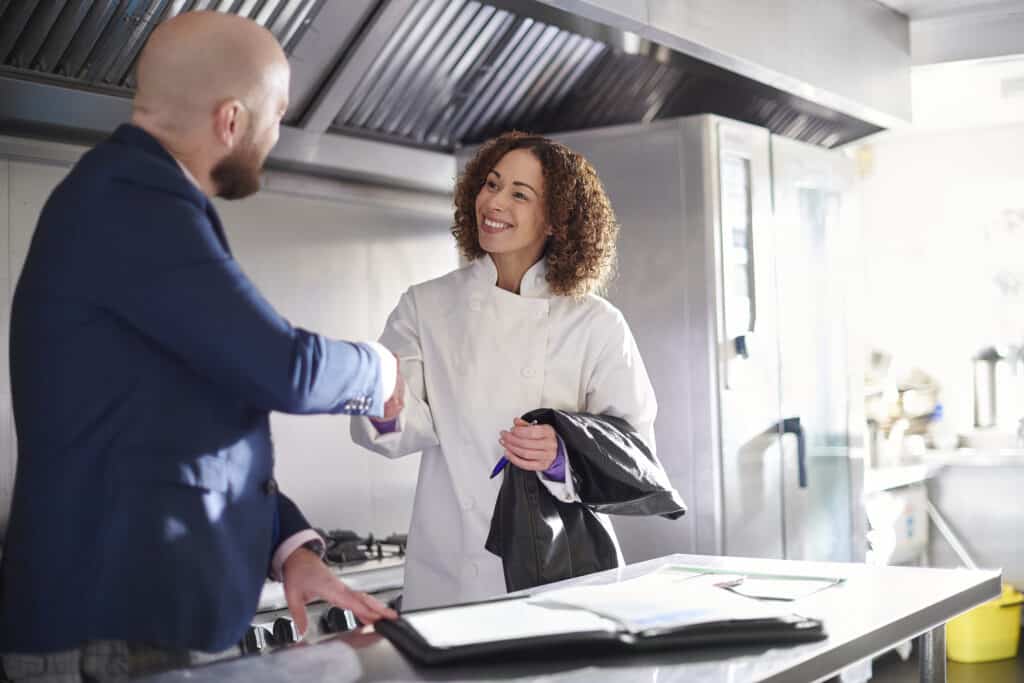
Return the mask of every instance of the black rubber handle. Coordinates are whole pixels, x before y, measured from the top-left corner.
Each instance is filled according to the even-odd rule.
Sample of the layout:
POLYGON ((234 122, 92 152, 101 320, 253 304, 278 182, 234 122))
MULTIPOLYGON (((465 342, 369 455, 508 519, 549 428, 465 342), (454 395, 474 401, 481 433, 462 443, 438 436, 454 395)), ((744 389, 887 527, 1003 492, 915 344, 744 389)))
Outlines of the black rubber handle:
POLYGON ((806 444, 805 433, 801 423, 800 417, 785 418, 781 423, 781 430, 782 434, 792 434, 796 436, 798 448, 798 468, 799 486, 802 488, 807 488, 806 452, 806 444))

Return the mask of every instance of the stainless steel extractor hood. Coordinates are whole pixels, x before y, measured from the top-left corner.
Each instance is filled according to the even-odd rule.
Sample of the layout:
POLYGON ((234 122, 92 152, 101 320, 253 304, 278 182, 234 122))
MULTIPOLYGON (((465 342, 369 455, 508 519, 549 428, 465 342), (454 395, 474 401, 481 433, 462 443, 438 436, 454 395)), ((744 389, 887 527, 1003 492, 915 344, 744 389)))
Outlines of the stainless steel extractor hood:
POLYGON ((292 107, 275 160, 281 164, 327 171, 342 161, 345 140, 379 141, 410 152, 419 151, 419 168, 430 167, 433 152, 449 156, 452 150, 510 128, 549 133, 708 112, 762 125, 779 134, 829 148, 880 130, 879 126, 833 110, 619 30, 531 0, 99 0, 0 0, 0 133, 43 134, 56 138, 101 136, 126 117, 134 81, 133 66, 148 35, 159 22, 186 10, 211 9, 248 16, 270 29, 284 46, 293 67, 292 107))

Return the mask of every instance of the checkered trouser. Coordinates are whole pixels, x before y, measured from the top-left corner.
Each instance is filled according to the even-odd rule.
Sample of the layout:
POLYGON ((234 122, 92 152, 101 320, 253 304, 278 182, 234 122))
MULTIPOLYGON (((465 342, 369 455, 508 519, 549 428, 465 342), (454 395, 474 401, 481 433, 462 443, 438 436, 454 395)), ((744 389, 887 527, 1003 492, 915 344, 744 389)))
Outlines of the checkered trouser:
POLYGON ((188 650, 168 651, 147 645, 122 641, 90 641, 78 649, 46 654, 2 654, 3 671, 7 680, 13 683, 104 683, 108 681, 123 681, 134 677, 189 665, 194 662, 195 655, 188 650))

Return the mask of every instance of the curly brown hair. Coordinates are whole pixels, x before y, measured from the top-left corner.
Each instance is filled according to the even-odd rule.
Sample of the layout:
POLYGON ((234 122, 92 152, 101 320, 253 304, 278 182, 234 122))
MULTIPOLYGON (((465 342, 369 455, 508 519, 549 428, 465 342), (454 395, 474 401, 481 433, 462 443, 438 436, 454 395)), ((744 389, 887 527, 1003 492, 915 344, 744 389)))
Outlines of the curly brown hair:
POLYGON ((545 185, 546 216, 553 229, 546 246, 547 281, 553 293, 577 298, 601 289, 612 275, 615 262, 615 243, 619 229, 610 202, 595 170, 584 158, 564 145, 540 136, 513 131, 501 135, 485 143, 467 164, 457 183, 454 195, 455 223, 451 229, 462 255, 470 261, 486 254, 479 244, 476 215, 476 199, 489 173, 506 153, 516 149, 528 149, 540 162, 545 185))

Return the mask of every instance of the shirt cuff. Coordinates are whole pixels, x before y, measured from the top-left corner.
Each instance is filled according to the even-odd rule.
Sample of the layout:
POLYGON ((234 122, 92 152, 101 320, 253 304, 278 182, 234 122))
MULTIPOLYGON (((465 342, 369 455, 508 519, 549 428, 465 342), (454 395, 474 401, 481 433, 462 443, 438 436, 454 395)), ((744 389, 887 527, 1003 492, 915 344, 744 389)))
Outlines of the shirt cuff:
POLYGON ((395 355, 386 347, 378 342, 365 342, 367 346, 377 354, 379 359, 380 374, 382 393, 382 404, 381 408, 383 411, 383 403, 390 399, 394 392, 396 386, 398 374, 398 364, 395 355))
MULTIPOLYGON (((568 503, 577 502, 581 502, 578 496, 574 485, 571 467, 571 462, 566 455, 563 461, 564 471, 564 480, 560 481, 552 481, 542 472, 537 472, 538 479, 557 500, 568 503)), ((563 449, 564 451, 564 443, 562 443, 563 449)))
POLYGON ((371 419, 372 423, 378 434, 380 435, 393 433, 399 431, 398 420, 398 416, 390 420, 381 420, 371 419))
POLYGON ((324 544, 323 539, 318 533, 311 529, 307 529, 296 533, 289 537, 279 544, 272 558, 271 567, 271 577, 278 581, 283 581, 283 566, 292 553, 310 541, 319 541, 324 544))
POLYGON ((552 481, 565 482, 565 450, 564 443, 561 437, 556 434, 557 444, 557 452, 556 457, 551 466, 543 472, 544 477, 552 481))

